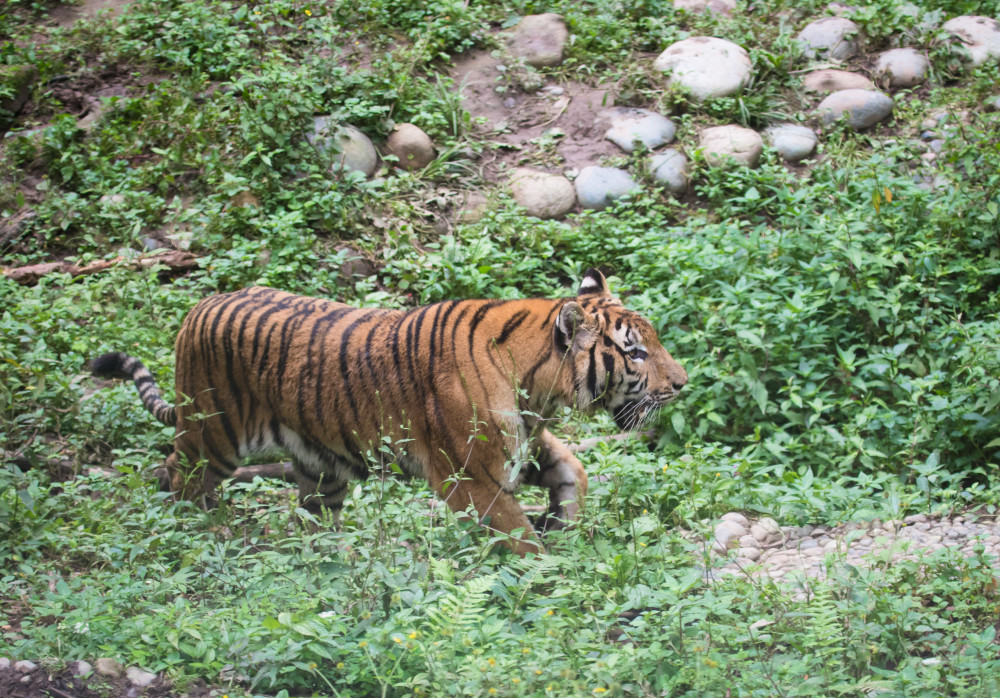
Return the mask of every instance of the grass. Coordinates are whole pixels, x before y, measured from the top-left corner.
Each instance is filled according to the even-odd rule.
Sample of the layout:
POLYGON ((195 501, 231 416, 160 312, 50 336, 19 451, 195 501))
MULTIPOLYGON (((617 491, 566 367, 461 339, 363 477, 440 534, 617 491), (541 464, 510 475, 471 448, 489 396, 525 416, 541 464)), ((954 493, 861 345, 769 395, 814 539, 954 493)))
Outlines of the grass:
MULTIPOLYGON (((993 144, 999 118, 978 108, 995 90, 995 64, 964 71, 945 39, 920 23, 921 15, 990 14, 988 3, 921 0, 916 16, 885 0, 854 13, 877 49, 904 35, 933 58, 931 82, 897 97, 893 120, 867 133, 828 131, 815 160, 790 168, 770 149, 755 170, 712 168, 693 152, 692 191, 679 201, 653 188, 609 210, 558 222, 529 220, 504 196, 493 197, 483 220, 442 230, 432 221, 455 216, 453 201, 465 190, 491 191, 480 157, 494 146, 474 136, 447 70, 459 51, 497 48, 495 29, 528 12, 560 11, 575 37, 563 66, 542 71, 547 81, 613 79, 635 107, 676 106, 686 147, 701 126, 732 122, 757 127, 809 118, 793 36, 823 5, 769 1, 729 16, 684 14, 667 2, 306 3, 134 2, 119 16, 42 29, 51 4, 16 0, 0 13, 0 63, 38 68, 31 110, 0 145, 0 214, 6 222, 31 211, 18 238, 0 249, 3 266, 140 255, 151 238, 196 252, 200 268, 165 284, 155 270, 118 269, 79 279, 53 273, 31 288, 0 280, 0 656, 62 662, 108 656, 166 673, 181 692, 207 683, 232 695, 490 695, 989 696, 998 693, 996 560, 946 549, 906 563, 853 568, 831 553, 827 581, 781 587, 749 576, 709 583, 707 552, 681 531, 707 532, 718 515, 735 510, 771 515, 788 524, 899 518, 913 512, 996 514, 1000 389, 1000 148, 993 144), (339 531, 302 528, 290 492, 274 481, 224 487, 219 509, 206 513, 158 494, 149 479, 172 435, 142 412, 131 385, 94 390, 82 363, 105 349, 138 353, 166 388, 172 383, 173 339, 186 312, 204 295, 257 283, 364 305, 403 307, 449 298, 565 295, 588 266, 602 266, 628 305, 649 317, 692 378, 682 398, 661 415, 652 444, 604 445, 582 455, 592 482, 581 526, 550 537, 547 557, 521 561, 493 551, 490 539, 435 507, 425 486, 377 477, 353 489, 339 531), (303 137, 319 113, 353 124, 379 142, 396 122, 415 122, 433 137, 441 157, 422 173, 384 172, 371 181, 335 173, 303 137), (698 33, 725 37, 747 47, 756 66, 752 91, 700 107, 658 88, 647 55, 698 33), (89 130, 80 128, 74 92, 88 92, 93 76, 117 89, 89 130), (945 147, 932 166, 922 160, 921 121, 940 114, 945 147), (345 261, 359 253, 372 263, 375 273, 353 277, 345 261)), ((614 431, 611 419, 568 416, 561 428, 569 441, 614 431)))

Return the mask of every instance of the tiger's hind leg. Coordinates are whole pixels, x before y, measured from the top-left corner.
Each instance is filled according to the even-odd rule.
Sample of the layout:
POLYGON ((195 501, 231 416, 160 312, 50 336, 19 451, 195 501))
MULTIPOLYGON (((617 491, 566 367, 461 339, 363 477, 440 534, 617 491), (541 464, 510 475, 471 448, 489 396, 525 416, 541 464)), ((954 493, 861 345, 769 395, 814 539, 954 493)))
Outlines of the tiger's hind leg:
POLYGON ((211 440, 211 434, 203 431, 196 427, 178 435, 175 439, 173 453, 165 460, 166 478, 161 477, 161 488, 165 479, 169 484, 169 490, 173 492, 177 498, 195 502, 205 509, 213 508, 217 501, 216 487, 223 480, 231 476, 238 466, 240 458, 232 449, 221 445, 215 440, 211 440))
POLYGON ((525 479, 525 483, 549 489, 549 510, 536 521, 536 529, 542 532, 550 530, 559 530, 571 524, 577 517, 588 488, 588 479, 582 464, 566 445, 557 439, 547 430, 543 429, 535 440, 538 467, 529 469, 525 479))
POLYGON ((293 472, 298 488, 299 505, 322 523, 328 521, 334 525, 338 522, 348 490, 350 477, 349 470, 336 461, 317 469, 311 462, 292 455, 293 472))

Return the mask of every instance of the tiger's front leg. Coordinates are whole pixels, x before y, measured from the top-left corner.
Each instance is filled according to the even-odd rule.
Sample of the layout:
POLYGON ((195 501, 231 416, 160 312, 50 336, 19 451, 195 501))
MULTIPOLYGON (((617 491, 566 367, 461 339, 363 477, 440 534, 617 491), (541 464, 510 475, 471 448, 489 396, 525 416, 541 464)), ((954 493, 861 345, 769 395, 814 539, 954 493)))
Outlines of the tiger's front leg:
POLYGON ((535 525, 541 531, 564 529, 576 519, 587 491, 588 479, 582 464, 566 445, 557 439, 547 429, 542 429, 535 441, 537 469, 531 467, 524 481, 529 484, 549 489, 549 511, 535 525))

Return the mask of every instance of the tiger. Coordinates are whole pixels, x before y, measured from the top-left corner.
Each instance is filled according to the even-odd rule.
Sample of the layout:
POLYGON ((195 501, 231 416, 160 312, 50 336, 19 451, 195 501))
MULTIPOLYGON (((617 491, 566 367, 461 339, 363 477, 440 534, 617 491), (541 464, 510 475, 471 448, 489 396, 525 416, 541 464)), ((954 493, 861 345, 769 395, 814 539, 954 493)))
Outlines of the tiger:
POLYGON ((619 429, 635 430, 678 395, 689 379, 684 369, 661 344, 651 323, 611 294, 603 273, 592 268, 584 273, 576 296, 551 299, 445 301, 408 310, 353 307, 342 303, 259 286, 204 298, 188 313, 175 340, 175 405, 165 402, 153 377, 139 359, 120 352, 106 353, 89 362, 94 377, 133 380, 145 408, 160 422, 176 429, 172 452, 165 463, 170 488, 179 498, 205 502, 220 481, 233 475, 244 456, 278 448, 290 455, 300 506, 316 518, 337 522, 351 481, 367 479, 378 450, 391 443, 395 463, 406 475, 423 478, 455 513, 476 512, 478 523, 497 533, 518 556, 545 551, 514 493, 524 484, 548 489, 549 503, 542 528, 546 531, 570 525, 577 517, 589 483, 580 459, 545 426, 567 406, 587 414, 600 407, 610 412, 619 429))

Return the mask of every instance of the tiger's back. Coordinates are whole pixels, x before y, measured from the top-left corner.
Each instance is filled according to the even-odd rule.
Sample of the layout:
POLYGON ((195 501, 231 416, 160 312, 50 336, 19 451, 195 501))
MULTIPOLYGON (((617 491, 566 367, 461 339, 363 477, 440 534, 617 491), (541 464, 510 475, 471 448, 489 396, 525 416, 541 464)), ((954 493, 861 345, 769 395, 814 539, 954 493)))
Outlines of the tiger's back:
MULTIPOLYGON (((512 493, 523 483, 549 488, 553 525, 574 517, 587 484, 581 463, 540 422, 560 406, 605 407, 627 428, 673 397, 686 381, 686 374, 660 345, 649 323, 611 297, 600 272, 590 271, 577 298, 449 301, 407 311, 363 308, 256 287, 204 299, 187 315, 176 341, 176 404, 172 416, 138 361, 120 354, 98 358, 97 375, 134 378, 147 407, 161 419, 172 417, 177 428, 174 451, 167 463, 172 489, 188 499, 209 494, 218 480, 230 476, 245 455, 278 446, 290 453, 303 507, 313 511, 340 512, 349 480, 367 477, 370 459, 383 443, 402 444, 394 456, 409 474, 425 478, 456 512, 472 507, 498 531, 530 528, 512 493), (196 474, 192 466, 203 459, 206 468, 196 474)), ((510 544, 518 553, 538 549, 530 537, 510 544)))

